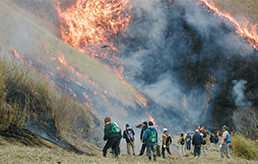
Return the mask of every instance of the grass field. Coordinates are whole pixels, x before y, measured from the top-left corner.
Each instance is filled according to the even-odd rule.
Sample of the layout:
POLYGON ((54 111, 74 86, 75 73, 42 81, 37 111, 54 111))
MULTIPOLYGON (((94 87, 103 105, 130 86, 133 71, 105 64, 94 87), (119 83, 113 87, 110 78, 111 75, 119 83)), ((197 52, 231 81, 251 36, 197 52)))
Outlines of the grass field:
POLYGON ((209 150, 208 155, 204 155, 199 158, 201 159, 194 159, 192 152, 188 152, 186 157, 180 157, 177 150, 173 146, 173 158, 169 158, 165 159, 158 157, 156 162, 149 162, 147 156, 130 156, 123 154, 118 158, 113 158, 109 153, 107 158, 102 157, 101 152, 97 155, 93 156, 83 155, 79 155, 72 152, 67 151, 63 149, 45 141, 49 147, 43 146, 44 147, 32 146, 26 146, 18 142, 14 141, 6 141, 4 138, 0 137, 0 163, 13 164, 31 164, 35 163, 40 164, 83 164, 90 163, 94 164, 103 163, 122 164, 127 163, 143 164, 148 163, 161 163, 190 164, 204 164, 208 163, 217 164, 256 164, 258 161, 247 160, 235 157, 234 156, 229 159, 225 158, 224 159, 220 158, 219 152, 209 150))

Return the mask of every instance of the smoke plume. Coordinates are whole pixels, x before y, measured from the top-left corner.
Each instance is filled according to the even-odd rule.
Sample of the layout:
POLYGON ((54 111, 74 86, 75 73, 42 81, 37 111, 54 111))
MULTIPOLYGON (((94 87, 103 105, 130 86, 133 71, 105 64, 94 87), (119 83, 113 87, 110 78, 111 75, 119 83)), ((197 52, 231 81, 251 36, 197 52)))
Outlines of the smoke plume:
POLYGON ((125 67, 125 75, 131 83, 132 83, 152 101, 156 106, 150 103, 149 109, 153 114, 155 119, 162 124, 172 124, 173 127, 184 126, 190 120, 195 125, 212 119, 211 111, 214 111, 214 102, 216 98, 221 91, 221 87, 229 80, 228 73, 232 68, 229 63, 233 60, 254 55, 254 50, 239 36, 234 32, 234 28, 229 22, 225 22, 222 18, 211 14, 201 5, 195 1, 188 1, 174 0, 170 5, 168 1, 160 0, 148 1, 146 0, 141 0, 133 3, 133 19, 131 24, 125 32, 127 37, 118 37, 117 45, 122 53, 120 58, 123 62, 125 67), (163 112, 170 115, 170 120, 164 121, 163 112))
POLYGON ((248 102, 245 96, 244 92, 245 88, 245 84, 248 82, 244 80, 240 80, 238 81, 233 81, 234 86, 232 92, 233 97, 235 101, 236 106, 244 108, 249 106, 250 104, 250 102, 248 102))

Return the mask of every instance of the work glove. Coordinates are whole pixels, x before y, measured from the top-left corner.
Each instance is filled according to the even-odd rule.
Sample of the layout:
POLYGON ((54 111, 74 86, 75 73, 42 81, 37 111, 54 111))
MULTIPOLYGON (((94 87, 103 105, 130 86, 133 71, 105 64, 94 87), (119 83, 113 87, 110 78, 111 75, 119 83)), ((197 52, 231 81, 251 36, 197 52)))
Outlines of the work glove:
POLYGON ((221 149, 222 145, 222 144, 220 144, 219 146, 221 149))
POLYGON ((166 145, 163 145, 163 148, 166 148, 166 145))

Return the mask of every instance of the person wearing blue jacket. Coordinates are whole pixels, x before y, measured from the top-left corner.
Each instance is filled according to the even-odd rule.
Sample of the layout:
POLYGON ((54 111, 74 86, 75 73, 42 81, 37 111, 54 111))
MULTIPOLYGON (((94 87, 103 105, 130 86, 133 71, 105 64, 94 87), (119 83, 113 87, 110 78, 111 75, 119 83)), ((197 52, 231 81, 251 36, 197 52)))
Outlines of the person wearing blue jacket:
POLYGON ((156 161, 157 151, 156 153, 156 148, 158 141, 158 135, 157 131, 153 126, 153 122, 149 121, 149 126, 144 133, 143 140, 144 144, 145 142, 147 146, 147 154, 149 158, 150 161, 153 153, 153 160, 156 161))
POLYGON ((200 156, 201 150, 201 146, 203 142, 203 140, 200 134, 199 135, 199 130, 197 129, 196 128, 195 133, 192 138, 193 138, 192 141, 192 145, 194 145, 194 156, 197 157, 197 154, 199 158, 200 156))

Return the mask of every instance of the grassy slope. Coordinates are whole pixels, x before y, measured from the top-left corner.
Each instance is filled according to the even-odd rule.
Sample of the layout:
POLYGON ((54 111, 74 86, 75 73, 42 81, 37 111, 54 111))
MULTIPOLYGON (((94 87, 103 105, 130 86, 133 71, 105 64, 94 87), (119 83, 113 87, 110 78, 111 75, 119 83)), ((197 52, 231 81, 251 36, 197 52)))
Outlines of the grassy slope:
MULTIPOLYGON (((63 51, 65 59, 67 63, 75 68, 80 72, 87 75, 94 81, 99 84, 101 90, 107 90, 114 98, 118 99, 126 106, 134 106, 136 99, 132 92, 132 88, 124 85, 122 83, 114 74, 104 66, 87 56, 77 51, 77 50, 66 44, 55 36, 43 28, 39 27, 36 23, 34 23, 28 18, 23 16, 24 11, 20 9, 13 3, 9 0, 5 0, 0 2, 0 9, 1 11, 0 16, 1 22, 0 31, 0 35, 2 40, 6 40, 10 45, 16 49, 19 54, 23 55, 27 58, 37 59, 37 61, 42 62, 39 64, 49 63, 47 68, 53 72, 57 71, 56 70, 55 63, 49 59, 43 47, 43 44, 53 57, 58 57, 59 53, 63 51)), ((82 78, 79 78, 71 73, 66 69, 70 77, 77 79, 78 78, 81 83, 85 84, 89 88, 95 88, 88 81, 82 78)))
MULTIPOLYGON (((43 28, 34 23, 25 11, 16 6, 11 0, 0 1, 0 18, 1 22, 0 29, 0 56, 12 56, 12 54, 7 48, 7 44, 14 48, 20 55, 28 59, 35 59, 41 67, 46 67, 45 63, 47 63, 47 69, 55 73, 57 64, 49 59, 48 55, 58 58, 59 52, 63 52, 65 58, 69 65, 73 66, 80 72, 89 76, 91 79, 99 84, 100 90, 104 88, 106 90, 116 98, 120 100, 126 106, 135 106, 135 97, 131 92, 131 88, 126 86, 110 71, 106 67, 74 49, 43 28)), ((38 123, 37 126, 42 126, 41 129, 47 129, 48 127, 46 120, 49 118, 54 119, 54 125, 48 128, 50 131, 53 126, 57 127, 55 131, 61 136, 61 138, 72 145, 76 146, 77 149, 92 154, 99 151, 97 147, 86 142, 82 138, 86 139, 89 141, 93 142, 103 135, 99 130, 99 127, 92 116, 82 105, 75 102, 71 102, 69 98, 58 94, 52 93, 57 101, 47 107, 48 112, 43 121, 38 123)), ((18 72, 19 76, 24 82, 19 84, 21 91, 21 97, 26 97, 27 91, 30 95, 28 100, 33 99, 34 93, 43 96, 49 96, 41 93, 34 92, 33 83, 39 82, 39 85, 47 85, 48 82, 37 77, 26 75, 23 77, 24 72, 18 72), (21 90, 24 88, 30 89, 25 91, 21 90)), ((26 113, 21 113, 20 121, 24 122, 27 112, 32 113, 37 110, 36 115, 29 116, 30 121, 38 120, 39 115, 44 115, 40 110, 31 108, 32 107, 21 107, 26 113)), ((88 88, 92 87, 88 81, 82 78, 78 78, 79 82, 85 84, 88 88)), ((77 77, 68 70, 61 68, 72 78, 77 78, 77 77)), ((4 115, 10 111, 8 110, 0 110, 4 111, 2 116, 9 118, 9 115, 4 115)), ((53 90, 54 89, 46 87, 46 92, 53 90)), ((9 127, 9 122, 3 130, 9 127)), ((38 104, 38 100, 32 103, 34 104, 38 104)), ((12 108, 13 104, 8 104, 8 106, 12 108)), ((20 79, 16 79, 17 85, 20 79)), ((15 123, 15 125, 20 125, 20 123, 15 123)), ((19 128, 24 128, 22 124, 19 128)), ((25 70, 25 72, 30 72, 29 70, 25 70)), ((49 99, 45 102, 48 103, 49 99)))
POLYGON ((66 147, 72 150, 78 150, 90 154, 97 153, 99 149, 94 145, 90 143, 96 144, 99 140, 99 135, 102 131, 99 125, 101 125, 96 118, 82 105, 68 97, 57 91, 53 88, 45 77, 30 69, 26 68, 22 65, 9 59, 2 57, 7 54, 0 51, 0 121, 0 135, 10 138, 14 138, 26 145, 44 145, 35 133, 39 134, 46 139, 50 140, 55 143, 60 144, 61 147, 66 147))
POLYGON ((211 0, 215 2, 215 3, 219 8, 228 12, 237 18, 240 17, 244 16, 245 17, 249 20, 254 23, 257 23, 258 21, 258 0, 211 0))

